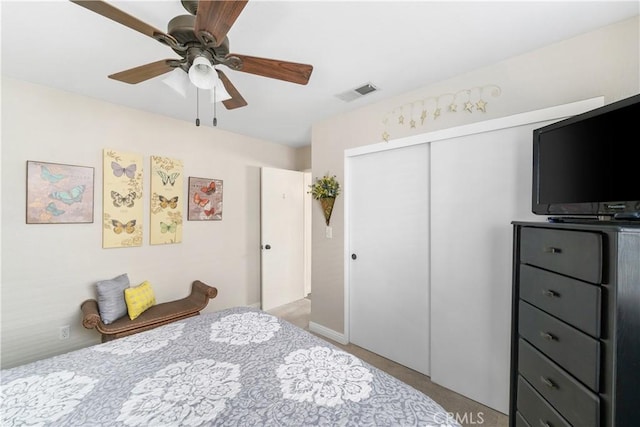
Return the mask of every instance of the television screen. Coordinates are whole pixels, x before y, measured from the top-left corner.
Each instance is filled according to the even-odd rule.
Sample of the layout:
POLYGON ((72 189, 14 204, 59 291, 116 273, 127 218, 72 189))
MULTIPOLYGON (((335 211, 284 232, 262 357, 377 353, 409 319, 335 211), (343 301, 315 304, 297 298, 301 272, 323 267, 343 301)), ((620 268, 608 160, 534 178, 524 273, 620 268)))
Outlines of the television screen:
POLYGON ((637 95, 538 129, 533 131, 533 212, 542 215, 573 215, 612 216, 619 215, 632 217, 640 214, 640 157, 635 152, 640 146, 640 95, 637 95))

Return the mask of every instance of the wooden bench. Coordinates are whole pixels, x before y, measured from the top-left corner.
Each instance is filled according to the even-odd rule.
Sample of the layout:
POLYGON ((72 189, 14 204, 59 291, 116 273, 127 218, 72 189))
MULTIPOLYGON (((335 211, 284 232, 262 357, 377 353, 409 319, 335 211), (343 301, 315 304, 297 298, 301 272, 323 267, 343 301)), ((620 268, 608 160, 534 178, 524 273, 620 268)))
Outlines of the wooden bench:
POLYGON ((197 280, 192 283, 191 293, 188 297, 178 300, 157 304, 148 309, 133 321, 127 315, 107 325, 102 322, 99 312, 97 300, 93 299, 86 300, 81 305, 83 316, 82 325, 88 329, 97 329, 102 335, 102 342, 108 341, 155 328, 159 326, 197 315, 206 307, 210 299, 216 298, 217 289, 197 280))

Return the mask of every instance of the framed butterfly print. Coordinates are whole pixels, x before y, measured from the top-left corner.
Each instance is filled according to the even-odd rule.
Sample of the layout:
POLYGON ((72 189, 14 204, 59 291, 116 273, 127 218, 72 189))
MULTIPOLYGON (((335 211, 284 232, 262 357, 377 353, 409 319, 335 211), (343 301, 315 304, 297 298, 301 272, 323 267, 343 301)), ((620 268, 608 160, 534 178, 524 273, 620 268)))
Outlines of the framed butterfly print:
POLYGON ((94 211, 94 168, 90 167, 32 161, 27 161, 27 189, 26 224, 48 224, 93 223, 94 211))
POLYGON ((150 244, 173 244, 182 242, 182 215, 184 203, 183 186, 184 179, 183 174, 183 164, 181 160, 173 159, 167 157, 151 156, 151 169, 150 244))
POLYGON ((217 179, 189 177, 188 214, 188 220, 201 221, 222 220, 223 204, 223 181, 217 179))
POLYGON ((143 156, 139 154, 122 152, 106 148, 103 152, 103 248, 137 247, 142 245, 143 231, 143 217, 144 213, 142 200, 143 192, 143 169, 142 164, 143 156))

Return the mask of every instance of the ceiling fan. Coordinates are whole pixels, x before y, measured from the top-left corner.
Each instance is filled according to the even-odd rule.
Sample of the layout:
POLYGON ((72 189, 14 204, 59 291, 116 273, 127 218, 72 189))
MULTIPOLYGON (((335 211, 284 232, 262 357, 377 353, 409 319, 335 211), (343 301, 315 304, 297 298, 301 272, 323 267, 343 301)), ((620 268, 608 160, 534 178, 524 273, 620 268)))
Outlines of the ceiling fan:
POLYGON ((308 82, 313 69, 311 65, 230 53, 229 48, 228 32, 246 5, 248 0, 223 1, 195 0, 180 0, 183 6, 189 14, 176 16, 169 21, 166 33, 132 16, 104 1, 96 0, 69 0, 74 3, 150 37, 168 46, 182 58, 178 59, 164 59, 113 74, 107 77, 126 83, 136 84, 175 70, 181 70, 188 74, 191 82, 199 88, 208 89, 219 79, 230 98, 221 102, 229 110, 245 106, 248 104, 225 74, 213 66, 222 64, 233 70, 281 80, 304 85, 308 82))

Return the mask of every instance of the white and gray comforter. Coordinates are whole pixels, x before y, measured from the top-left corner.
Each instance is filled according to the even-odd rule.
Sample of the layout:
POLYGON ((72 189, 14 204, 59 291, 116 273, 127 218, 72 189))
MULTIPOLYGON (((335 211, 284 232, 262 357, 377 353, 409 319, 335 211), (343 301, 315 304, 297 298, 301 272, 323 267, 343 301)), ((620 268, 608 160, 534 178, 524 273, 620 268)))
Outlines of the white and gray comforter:
POLYGON ((235 308, 194 317, 156 329, 18 367, 1 371, 2 426, 301 426, 314 425, 337 426, 432 426, 454 425, 444 410, 427 396, 372 366, 299 328, 264 312, 249 308, 235 308))

